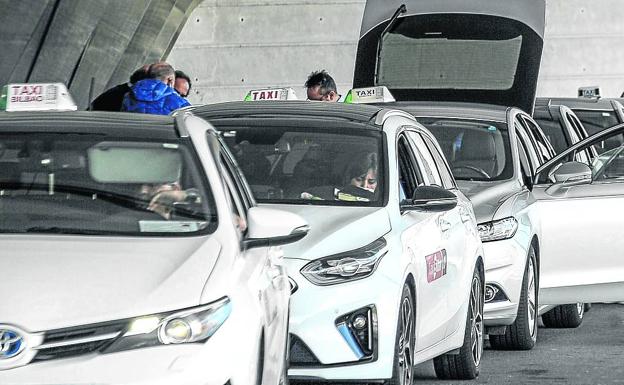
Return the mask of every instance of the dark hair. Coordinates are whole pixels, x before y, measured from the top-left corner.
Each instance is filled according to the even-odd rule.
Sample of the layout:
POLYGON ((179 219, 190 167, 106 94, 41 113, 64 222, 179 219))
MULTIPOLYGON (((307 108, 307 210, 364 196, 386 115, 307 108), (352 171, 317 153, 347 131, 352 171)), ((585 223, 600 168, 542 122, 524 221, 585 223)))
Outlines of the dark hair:
POLYGON ((177 78, 181 78, 184 79, 188 82, 189 88, 189 93, 192 85, 190 77, 180 70, 176 70, 175 73, 176 80, 177 78))
POLYGON ((377 153, 371 152, 367 152, 365 153, 360 153, 353 157, 353 161, 349 165, 347 169, 346 175, 346 182, 350 183, 351 179, 358 177, 367 173, 371 169, 375 172, 377 172, 378 166, 378 162, 377 153))
POLYGON ((321 95, 325 95, 332 91, 337 93, 337 89, 336 84, 333 78, 324 70, 322 70, 313 72, 309 75, 307 80, 304 85, 307 88, 312 88, 320 85, 319 92, 321 95))
POLYGON ((169 64, 165 62, 158 62, 149 66, 148 74, 149 78, 153 78, 162 80, 167 78, 169 76, 175 76, 175 71, 173 67, 169 64))
POLYGON ((145 65, 133 72, 129 79, 130 83, 134 84, 141 80, 143 80, 149 77, 148 74, 149 65, 145 65))

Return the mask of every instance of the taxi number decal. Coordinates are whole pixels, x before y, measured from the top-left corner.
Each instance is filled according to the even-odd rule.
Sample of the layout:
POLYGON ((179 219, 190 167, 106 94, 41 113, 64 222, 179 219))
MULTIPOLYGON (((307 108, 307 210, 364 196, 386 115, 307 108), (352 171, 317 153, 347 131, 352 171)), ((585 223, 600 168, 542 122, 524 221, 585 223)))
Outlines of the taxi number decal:
POLYGON ((425 256, 427 268, 427 278, 428 284, 440 278, 446 274, 447 268, 447 254, 445 248, 432 254, 425 256))

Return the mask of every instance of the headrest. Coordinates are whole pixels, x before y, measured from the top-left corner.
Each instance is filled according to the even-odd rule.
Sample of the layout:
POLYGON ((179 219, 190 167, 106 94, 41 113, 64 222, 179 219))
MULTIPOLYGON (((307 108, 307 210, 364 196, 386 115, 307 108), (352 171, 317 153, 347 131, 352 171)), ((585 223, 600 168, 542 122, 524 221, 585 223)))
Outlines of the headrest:
POLYGON ((492 133, 484 131, 474 130, 466 130, 463 134, 458 159, 465 160, 492 160, 496 159, 496 146, 495 139, 492 133))

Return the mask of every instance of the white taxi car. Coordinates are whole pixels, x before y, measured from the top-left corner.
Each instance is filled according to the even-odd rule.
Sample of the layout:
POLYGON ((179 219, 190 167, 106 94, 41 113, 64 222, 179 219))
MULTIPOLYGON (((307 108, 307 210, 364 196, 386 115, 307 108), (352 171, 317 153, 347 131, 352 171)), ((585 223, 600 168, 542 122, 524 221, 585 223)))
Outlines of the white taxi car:
MULTIPOLYGON (((285 382, 289 286, 280 249, 271 246, 296 241, 306 235, 306 223, 296 214, 256 206, 242 175, 220 152, 214 129, 207 122, 184 111, 174 118, 139 114, 70 111, 66 112, 0 112, 0 251, 2 305, 0 309, 0 384, 277 384, 285 382)), ((41 85, 41 108, 65 107, 54 98, 66 99, 55 85, 41 85)), ((12 99, 10 87, 3 104, 8 111, 37 109, 38 98, 12 99)))
POLYGON ((433 136, 405 112, 377 107, 335 103, 285 101, 237 102, 196 107, 193 113, 207 119, 220 131, 250 183, 254 195, 261 207, 279 208, 302 216, 312 226, 308 237, 283 249, 293 289, 290 318, 290 378, 312 380, 388 381, 393 384, 412 383, 414 364, 434 358, 436 373, 443 378, 475 378, 479 371, 483 346, 483 274, 482 249, 471 204, 458 189, 433 136))

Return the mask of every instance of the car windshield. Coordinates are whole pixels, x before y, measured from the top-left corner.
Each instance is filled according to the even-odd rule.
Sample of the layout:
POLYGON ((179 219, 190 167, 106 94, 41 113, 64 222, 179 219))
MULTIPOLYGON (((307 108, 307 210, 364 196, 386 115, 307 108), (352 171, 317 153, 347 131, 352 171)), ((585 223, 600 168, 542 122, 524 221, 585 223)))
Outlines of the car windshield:
POLYGON ((229 127, 223 133, 223 138, 232 151, 239 166, 245 175, 258 202, 329 205, 381 206, 383 199, 384 176, 382 142, 381 132, 372 130, 344 129, 339 132, 309 127, 229 127))
POLYGON ((212 231, 216 225, 216 212, 212 196, 200 175, 197 157, 184 141, 158 142, 89 134, 47 134, 23 132, 17 134, 0 134, 0 233, 40 233, 110 235, 178 235, 212 231))
POLYGON ((474 180, 485 181, 510 179, 513 174, 513 168, 507 128, 505 123, 469 120, 438 118, 426 118, 418 117, 418 121, 424 125, 433 133, 440 145, 448 161, 455 178, 459 180, 474 180))

